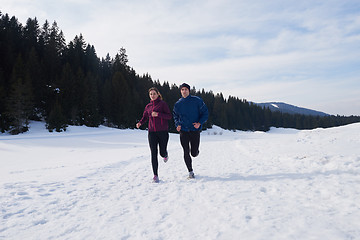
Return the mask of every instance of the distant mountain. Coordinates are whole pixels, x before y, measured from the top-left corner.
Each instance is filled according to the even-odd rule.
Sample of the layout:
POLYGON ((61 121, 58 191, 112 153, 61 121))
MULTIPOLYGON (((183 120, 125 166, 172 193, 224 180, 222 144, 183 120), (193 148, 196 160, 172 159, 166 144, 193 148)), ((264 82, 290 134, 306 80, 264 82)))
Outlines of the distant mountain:
POLYGON ((329 114, 322 112, 304 108, 299 107, 284 103, 280 102, 270 102, 266 103, 254 103, 262 107, 267 107, 272 111, 279 111, 283 113, 296 114, 300 114, 316 116, 329 116, 329 114))

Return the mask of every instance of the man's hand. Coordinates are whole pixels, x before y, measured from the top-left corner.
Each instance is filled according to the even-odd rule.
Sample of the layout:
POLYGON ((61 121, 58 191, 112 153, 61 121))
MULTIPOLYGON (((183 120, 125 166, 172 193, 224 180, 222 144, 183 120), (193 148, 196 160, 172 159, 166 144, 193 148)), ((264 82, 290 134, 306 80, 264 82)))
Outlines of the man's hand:
POLYGON ((152 117, 158 117, 158 112, 152 112, 151 116, 152 114, 152 117))
POLYGON ((176 128, 179 133, 181 129, 181 128, 180 124, 179 126, 176 127, 178 128, 176 128))
POLYGON ((194 125, 193 126, 197 129, 201 126, 201 124, 197 122, 192 124, 194 125))

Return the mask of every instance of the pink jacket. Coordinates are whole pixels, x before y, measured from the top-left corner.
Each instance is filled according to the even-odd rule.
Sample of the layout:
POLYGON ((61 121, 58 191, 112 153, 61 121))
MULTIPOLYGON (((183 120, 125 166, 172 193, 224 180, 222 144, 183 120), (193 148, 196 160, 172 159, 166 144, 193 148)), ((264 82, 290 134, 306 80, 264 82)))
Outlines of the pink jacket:
POLYGON ((148 125, 148 129, 150 132, 161 131, 168 131, 168 122, 172 117, 172 115, 167 104, 162 100, 158 97, 157 99, 153 101, 151 100, 149 104, 147 104, 144 110, 142 119, 139 122, 143 125, 148 119, 149 121, 148 125), (156 117, 152 117, 152 112, 158 112, 158 116, 156 117))

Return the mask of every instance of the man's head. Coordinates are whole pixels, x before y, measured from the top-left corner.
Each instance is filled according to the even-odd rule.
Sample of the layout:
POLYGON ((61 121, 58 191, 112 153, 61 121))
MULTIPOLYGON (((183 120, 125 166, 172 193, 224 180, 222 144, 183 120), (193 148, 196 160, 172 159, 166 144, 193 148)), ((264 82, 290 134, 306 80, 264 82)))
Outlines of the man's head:
POLYGON ((190 86, 188 84, 184 83, 180 85, 181 94, 183 98, 187 98, 185 97, 189 96, 190 92, 190 86))

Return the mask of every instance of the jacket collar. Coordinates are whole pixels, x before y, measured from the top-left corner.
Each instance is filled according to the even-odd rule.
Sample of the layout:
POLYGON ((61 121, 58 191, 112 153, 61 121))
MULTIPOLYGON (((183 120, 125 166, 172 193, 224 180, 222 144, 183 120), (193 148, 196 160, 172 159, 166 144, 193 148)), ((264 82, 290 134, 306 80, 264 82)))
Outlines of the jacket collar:
POLYGON ((158 97, 158 98, 154 100, 150 100, 151 103, 157 103, 161 101, 160 97, 158 97))

